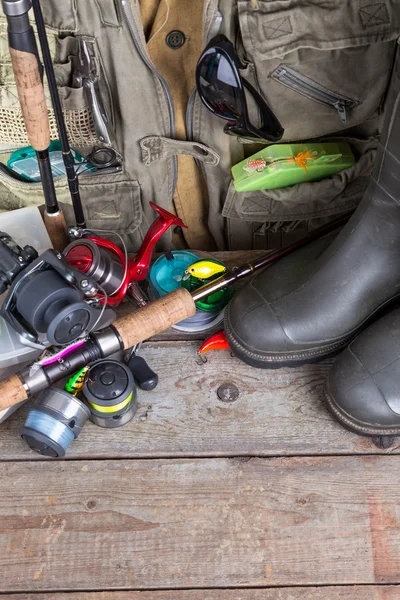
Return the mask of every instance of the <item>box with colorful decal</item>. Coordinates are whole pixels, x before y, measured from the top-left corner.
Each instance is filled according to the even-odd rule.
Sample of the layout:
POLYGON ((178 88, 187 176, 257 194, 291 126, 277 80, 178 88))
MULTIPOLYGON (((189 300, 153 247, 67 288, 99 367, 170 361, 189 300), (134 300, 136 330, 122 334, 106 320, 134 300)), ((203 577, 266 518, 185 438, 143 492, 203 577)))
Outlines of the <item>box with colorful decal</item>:
POLYGON ((344 142, 336 143, 328 143, 284 144, 270 145, 232 167, 232 174, 236 191, 241 192, 281 188, 308 181, 314 181, 327 178, 354 165, 355 160, 349 144, 344 142))

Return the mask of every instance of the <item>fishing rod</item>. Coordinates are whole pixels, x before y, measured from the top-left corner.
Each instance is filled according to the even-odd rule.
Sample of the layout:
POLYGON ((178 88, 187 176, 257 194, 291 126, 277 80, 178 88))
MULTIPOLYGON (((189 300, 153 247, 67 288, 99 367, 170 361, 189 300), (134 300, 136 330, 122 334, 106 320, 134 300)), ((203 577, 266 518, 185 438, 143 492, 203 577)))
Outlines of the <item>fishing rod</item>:
POLYGON ((19 376, 15 374, 0 382, 0 410, 4 410, 29 398, 65 377, 74 373, 91 363, 119 351, 130 348, 140 342, 195 314, 197 301, 231 285, 235 282, 265 267, 296 250, 344 225, 351 214, 346 215, 311 232, 303 238, 279 250, 270 252, 251 263, 246 264, 225 274, 221 277, 192 292, 181 287, 134 312, 116 320, 111 326, 98 333, 92 333, 86 342, 66 355, 61 360, 45 366, 35 365, 35 369, 29 368, 19 376))
POLYGON ((86 228, 86 224, 79 189, 79 182, 75 167, 75 161, 70 146, 60 99, 57 86, 54 68, 51 57, 40 0, 32 0, 32 4, 43 58, 44 66, 46 72, 51 98, 56 120, 64 163, 75 217, 76 225, 80 228, 86 228))
POLYGON ((50 131, 49 121, 42 79, 43 70, 39 58, 38 50, 33 29, 29 21, 28 13, 31 7, 31 0, 2 0, 3 10, 7 18, 9 47, 19 100, 29 142, 36 152, 41 178, 45 203, 44 221, 51 240, 56 249, 61 250, 67 245, 68 241, 66 234, 66 222, 57 200, 49 157, 50 131))

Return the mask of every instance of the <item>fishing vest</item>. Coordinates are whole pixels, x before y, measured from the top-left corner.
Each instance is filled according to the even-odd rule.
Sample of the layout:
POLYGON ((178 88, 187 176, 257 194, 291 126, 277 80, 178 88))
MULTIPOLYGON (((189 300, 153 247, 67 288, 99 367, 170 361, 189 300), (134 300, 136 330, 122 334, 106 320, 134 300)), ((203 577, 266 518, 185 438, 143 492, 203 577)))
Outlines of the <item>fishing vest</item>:
MULTIPOLYGON (((174 140, 174 109, 169 88, 148 56, 137 0, 41 0, 54 61, 58 86, 72 146, 85 154, 101 143, 96 134, 84 89, 71 87, 72 70, 80 39, 86 39, 93 47, 99 71, 101 96, 111 121, 115 137, 114 147, 122 159, 122 171, 87 174, 79 180, 89 228, 118 232, 131 252, 137 249, 154 217, 149 200, 169 210, 177 178, 177 155, 184 154, 195 158, 206 183, 209 200, 208 227, 220 250, 262 249, 279 246, 357 205, 368 184, 385 106, 385 98, 400 34, 400 8, 398 0, 239 0, 204 0, 203 45, 219 32, 233 40, 242 63, 241 75, 259 90, 284 127, 285 133, 280 143, 298 141, 349 141, 356 159, 355 165, 329 178, 274 190, 236 192, 232 182, 231 167, 261 149, 263 145, 223 134, 224 122, 213 115, 204 107, 194 90, 187 105, 187 141, 174 140)), ((18 179, 5 167, 11 151, 29 145, 21 116, 8 50, 6 21, 1 14, 0 126, 0 210, 5 211, 29 205, 42 205, 41 185, 18 179)), ((57 196, 71 225, 73 220, 66 180, 62 177, 55 180, 57 196)), ((159 250, 171 248, 171 235, 165 234, 159 250)), ((57 139, 56 122, 50 109, 52 139, 57 139)), ((258 115, 250 104, 251 119, 257 125, 258 115)))

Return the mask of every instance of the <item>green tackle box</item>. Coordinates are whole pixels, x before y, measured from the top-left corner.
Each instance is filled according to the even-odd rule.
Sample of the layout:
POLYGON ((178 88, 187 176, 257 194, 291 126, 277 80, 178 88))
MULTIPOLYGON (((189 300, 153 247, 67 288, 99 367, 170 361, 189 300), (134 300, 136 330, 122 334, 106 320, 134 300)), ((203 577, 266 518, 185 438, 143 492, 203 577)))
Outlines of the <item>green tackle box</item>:
POLYGON ((330 143, 277 144, 266 147, 255 154, 232 167, 232 174, 236 191, 241 192, 281 188, 308 181, 314 181, 327 178, 355 164, 355 159, 348 143, 330 143))

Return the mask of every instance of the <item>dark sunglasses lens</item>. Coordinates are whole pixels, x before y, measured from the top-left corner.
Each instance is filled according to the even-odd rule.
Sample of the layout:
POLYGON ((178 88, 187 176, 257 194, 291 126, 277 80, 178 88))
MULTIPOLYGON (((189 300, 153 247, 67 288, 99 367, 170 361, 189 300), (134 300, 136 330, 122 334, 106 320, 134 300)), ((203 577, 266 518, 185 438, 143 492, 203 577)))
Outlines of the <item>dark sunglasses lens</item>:
POLYGON ((234 71, 230 63, 224 55, 215 48, 211 48, 203 54, 198 66, 198 80, 200 88, 200 92, 207 103, 216 114, 226 119, 235 121, 241 118, 243 114, 243 109, 239 84, 234 71))

